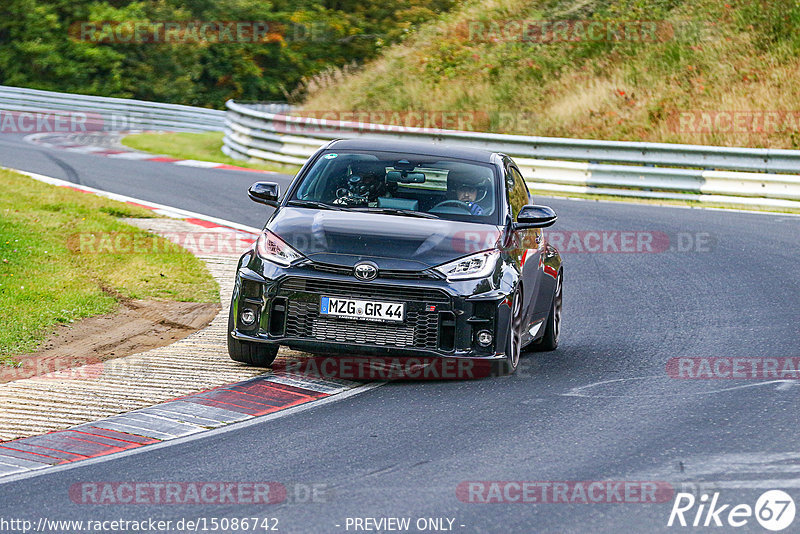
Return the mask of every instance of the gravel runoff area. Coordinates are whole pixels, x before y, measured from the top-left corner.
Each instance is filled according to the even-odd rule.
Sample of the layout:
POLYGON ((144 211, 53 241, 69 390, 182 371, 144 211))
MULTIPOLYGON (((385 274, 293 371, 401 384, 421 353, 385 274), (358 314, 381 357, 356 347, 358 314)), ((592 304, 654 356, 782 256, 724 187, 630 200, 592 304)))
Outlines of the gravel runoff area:
MULTIPOLYGON (((45 375, 16 380, 0 385, 0 442, 68 428, 73 426, 160 403, 185 395, 244 380, 265 373, 264 369, 251 367, 229 360, 226 345, 227 319, 233 281, 238 258, 237 254, 224 253, 209 255, 198 254, 220 286, 221 310, 208 326, 170 345, 131 355, 77 368, 57 371, 45 375)), ((125 219, 131 224, 162 235, 199 231, 197 225, 181 220, 153 218, 149 219, 125 219)), ((283 348, 278 359, 300 354, 283 348)), ((203 228, 202 231, 232 231, 224 228, 213 229, 203 228)))

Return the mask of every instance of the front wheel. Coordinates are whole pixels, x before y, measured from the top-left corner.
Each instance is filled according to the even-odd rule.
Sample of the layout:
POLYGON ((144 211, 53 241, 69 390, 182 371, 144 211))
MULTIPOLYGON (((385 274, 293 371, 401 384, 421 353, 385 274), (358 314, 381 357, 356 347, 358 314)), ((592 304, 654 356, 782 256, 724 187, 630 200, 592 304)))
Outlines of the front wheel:
POLYGON ((227 346, 229 355, 232 360, 259 367, 269 367, 274 361, 277 355, 279 348, 278 344, 267 344, 247 342, 238 340, 232 337, 231 333, 235 325, 233 313, 233 305, 231 305, 228 322, 227 335, 227 346))
POLYGON ((541 340, 534 348, 540 351, 551 351, 557 348, 559 341, 561 327, 562 311, 562 280, 563 276, 560 272, 557 278, 553 301, 547 320, 545 332, 541 340))
POLYGON ((506 358, 500 363, 499 368, 500 374, 506 375, 510 375, 515 373, 518 367, 521 350, 521 334, 522 312, 522 294, 520 290, 516 289, 512 296, 511 314, 508 327, 508 331, 506 345, 506 358))

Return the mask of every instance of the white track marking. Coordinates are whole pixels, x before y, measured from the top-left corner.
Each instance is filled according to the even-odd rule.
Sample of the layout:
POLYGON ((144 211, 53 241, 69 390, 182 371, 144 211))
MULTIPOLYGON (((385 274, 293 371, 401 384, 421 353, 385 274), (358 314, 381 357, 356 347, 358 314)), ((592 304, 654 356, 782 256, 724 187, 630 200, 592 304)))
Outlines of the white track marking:
MULTIPOLYGON (((754 380, 749 383, 708 391, 692 391, 669 393, 665 392, 649 393, 613 394, 600 393, 596 394, 584 391, 589 389, 611 383, 653 379, 674 380, 677 384, 681 379, 674 379, 664 375, 658 375, 656 376, 634 377, 606 380, 597 382, 582 386, 575 387, 564 393, 558 394, 561 396, 568 396, 588 398, 615 398, 619 397, 640 396, 654 397, 667 396, 708 395, 717 393, 773 384, 780 384, 776 389, 782 391, 788 389, 791 385, 796 383, 796 380, 770 380, 766 381, 754 380)), ((682 381, 691 383, 696 382, 707 382, 699 379, 688 379, 682 381)))

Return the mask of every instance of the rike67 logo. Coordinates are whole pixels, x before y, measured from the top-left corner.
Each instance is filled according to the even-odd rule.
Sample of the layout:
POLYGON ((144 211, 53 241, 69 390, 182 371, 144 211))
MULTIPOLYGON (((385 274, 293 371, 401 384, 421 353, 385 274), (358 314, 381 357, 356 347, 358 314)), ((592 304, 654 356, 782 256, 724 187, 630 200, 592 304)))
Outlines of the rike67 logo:
POLYGON ((675 498, 667 526, 718 527, 741 527, 749 524, 754 516, 760 526, 771 531, 781 531, 789 527, 794 522, 796 511, 795 502, 791 496, 782 490, 768 490, 756 499, 755 506, 743 503, 738 504, 720 503, 720 494, 716 491, 710 499, 708 494, 702 494, 698 499, 691 493, 678 493, 675 498))

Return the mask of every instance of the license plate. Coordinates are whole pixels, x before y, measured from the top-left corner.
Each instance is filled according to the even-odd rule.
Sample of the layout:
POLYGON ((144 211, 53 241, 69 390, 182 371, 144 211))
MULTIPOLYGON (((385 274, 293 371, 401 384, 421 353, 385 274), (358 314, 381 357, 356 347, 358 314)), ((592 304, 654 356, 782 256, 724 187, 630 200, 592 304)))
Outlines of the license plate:
POLYGON ((393 322, 402 322, 404 319, 405 307, 405 303, 385 302, 349 299, 322 296, 320 306, 320 314, 330 316, 352 319, 382 322, 392 321, 393 322))

